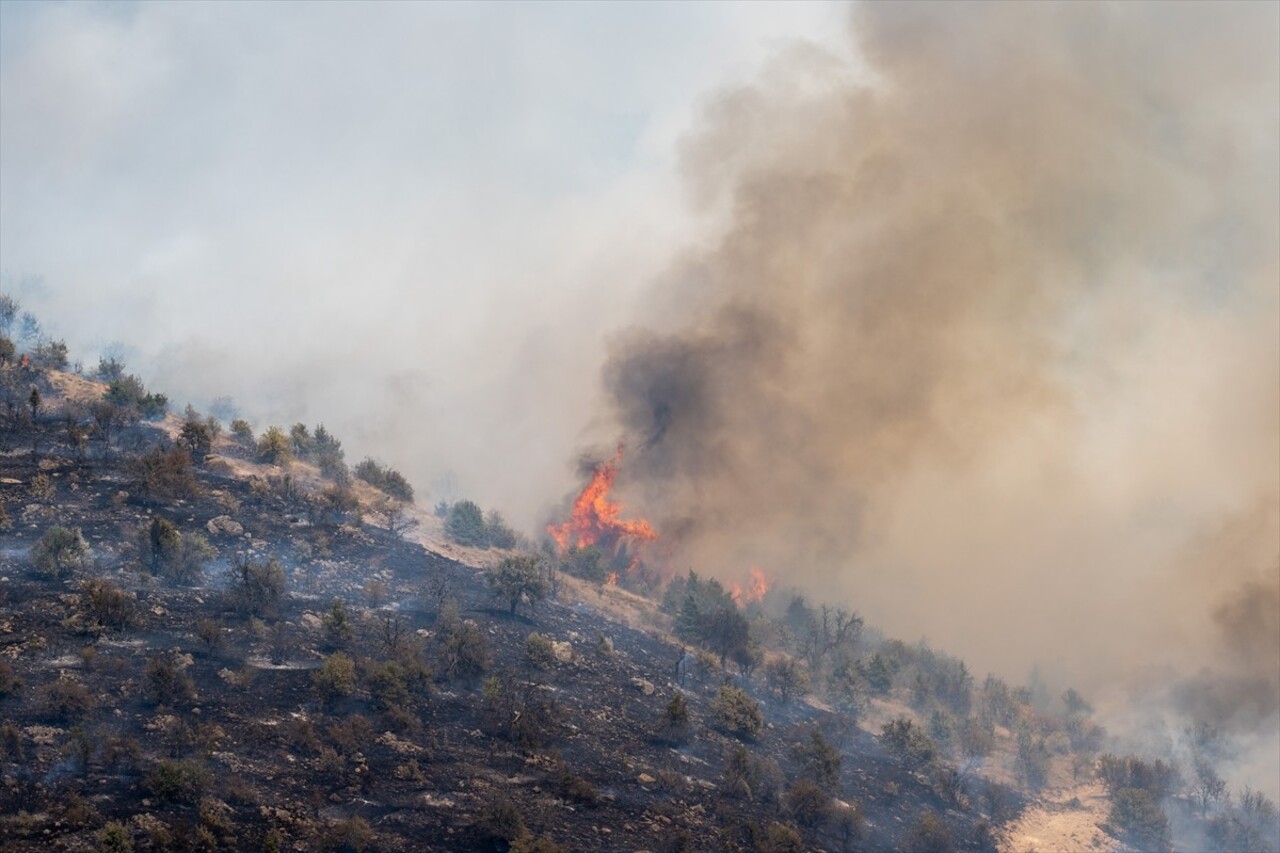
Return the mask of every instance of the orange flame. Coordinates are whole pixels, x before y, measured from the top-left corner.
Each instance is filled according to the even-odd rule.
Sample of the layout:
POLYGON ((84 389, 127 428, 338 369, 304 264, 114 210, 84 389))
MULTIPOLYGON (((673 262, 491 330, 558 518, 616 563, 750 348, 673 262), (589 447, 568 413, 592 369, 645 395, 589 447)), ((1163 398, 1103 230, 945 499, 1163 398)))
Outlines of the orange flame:
POLYGON ((617 572, 610 572, 606 579, 605 584, 611 586, 616 586, 618 582, 619 576, 617 572))
POLYGON ((548 525, 547 529, 562 553, 573 547, 587 547, 597 545, 610 551, 626 540, 645 542, 656 540, 659 536, 648 521, 641 519, 625 520, 620 517, 623 507, 622 503, 609 500, 609 492, 617 475, 623 452, 620 444, 612 460, 602 463, 595 471, 590 481, 574 501, 569 521, 559 525, 548 525))
POLYGON ((757 567, 753 567, 749 570, 750 580, 745 591, 741 585, 732 582, 729 587, 729 594, 735 604, 742 606, 749 604, 762 602, 771 585, 764 573, 757 567))

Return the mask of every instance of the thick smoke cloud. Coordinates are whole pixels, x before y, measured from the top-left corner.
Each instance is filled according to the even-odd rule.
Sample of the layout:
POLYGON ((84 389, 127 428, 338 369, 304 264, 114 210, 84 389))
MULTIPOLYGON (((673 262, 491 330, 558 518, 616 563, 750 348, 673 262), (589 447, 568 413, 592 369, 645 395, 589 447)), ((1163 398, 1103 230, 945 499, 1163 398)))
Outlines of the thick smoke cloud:
POLYGON ((615 422, 630 450, 620 486, 691 566, 736 578, 754 563, 823 595, 849 599, 896 633, 925 637, 1017 676, 1036 657, 1055 675, 1101 694, 1158 671, 1163 682, 1201 668, 1248 694, 1206 713, 1274 733, 1277 726, 1277 496, 1280 492, 1280 361, 1277 7, 1255 5, 867 3, 852 14, 850 54, 800 49, 780 58, 756 83, 720 94, 683 152, 691 201, 722 226, 717 236, 687 251, 656 286, 649 316, 615 340, 603 376, 615 422))

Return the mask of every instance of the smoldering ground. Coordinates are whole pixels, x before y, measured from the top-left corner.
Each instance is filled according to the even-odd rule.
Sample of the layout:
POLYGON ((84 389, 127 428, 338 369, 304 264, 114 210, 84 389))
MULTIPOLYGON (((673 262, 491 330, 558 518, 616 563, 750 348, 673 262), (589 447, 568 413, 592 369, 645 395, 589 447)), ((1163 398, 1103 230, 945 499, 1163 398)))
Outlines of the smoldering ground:
POLYGON ((722 225, 716 236, 686 250, 655 286, 647 316, 615 338, 603 375, 613 418, 630 451, 618 488, 690 565, 734 578, 756 563, 823 596, 853 602, 893 632, 927 638, 1015 676, 1038 658, 1052 675, 1095 692, 1103 706, 1130 702, 1127 686, 1158 671, 1172 705, 1239 731, 1260 732, 1274 795, 1280 686, 1277 561, 1280 556, 1280 331, 1277 152, 1277 8, 1251 5, 869 3, 853 8, 849 54, 800 47, 777 59, 756 82, 724 92, 712 102, 683 152, 690 200, 722 225))

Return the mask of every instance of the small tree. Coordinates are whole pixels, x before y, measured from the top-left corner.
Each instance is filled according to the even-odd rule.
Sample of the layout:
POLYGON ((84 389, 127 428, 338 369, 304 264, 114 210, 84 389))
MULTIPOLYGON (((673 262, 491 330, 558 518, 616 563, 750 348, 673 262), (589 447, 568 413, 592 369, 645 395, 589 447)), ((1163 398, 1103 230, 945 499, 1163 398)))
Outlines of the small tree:
POLYGON ((97 625, 104 629, 123 629, 132 626, 136 619, 133 597, 109 581, 99 578, 85 580, 81 587, 81 610, 97 625))
POLYGON ((53 579, 62 578, 87 565, 91 551, 79 528, 69 528, 56 525, 49 528, 33 547, 31 553, 31 560, 40 574, 53 579))
POLYGON ((920 769, 934 760, 937 756, 937 748, 923 731, 908 717, 899 717, 883 725, 880 740, 883 748, 909 769, 920 769))
POLYGON ((340 651, 327 657, 319 670, 314 673, 313 682, 319 694, 327 701, 353 695, 356 683, 356 672, 354 662, 351 657, 340 651))
POLYGON ((259 458, 263 462, 282 465, 288 463, 292 457, 293 445, 291 438, 279 426, 270 426, 258 441, 257 450, 259 458))
POLYGON ((712 702, 711 707, 714 724, 723 731, 741 739, 755 739, 764 729, 764 717, 758 704, 739 688, 726 685, 720 688, 712 702))
POLYGON ((214 437, 213 431, 207 422, 193 419, 188 419, 183 425, 178 440, 179 446, 185 448, 195 464, 203 464, 211 451, 214 437))
POLYGON ((153 702, 160 705, 170 705, 193 700, 196 694, 194 684, 180 660, 173 653, 163 652, 149 658, 145 669, 145 681, 147 696, 153 702))
POLYGON ((788 703, 794 698, 804 693, 809 688, 809 676, 800 662, 788 656, 783 656, 769 661, 765 666, 764 674, 766 683, 784 704, 788 703))
POLYGON ((842 757, 838 750, 823 737, 820 731, 815 729, 807 740, 797 745, 794 750, 797 758, 803 767, 806 777, 829 791, 833 790, 837 787, 842 761, 842 757))
POLYGON ((273 557, 266 563, 240 562, 233 570, 234 577, 232 595, 234 604, 241 612, 258 617, 274 614, 276 612, 285 587, 285 576, 283 570, 273 557))
POLYGON ((506 603, 510 613, 514 615, 519 605, 527 602, 531 607, 545 597, 548 591, 548 584, 537 558, 525 555, 507 557, 489 574, 488 582, 493 595, 506 603))
POLYGON ((449 511, 445 524, 445 531, 451 540, 461 545, 483 547, 488 543, 487 531, 480 507, 472 501, 462 500, 453 504, 449 511))

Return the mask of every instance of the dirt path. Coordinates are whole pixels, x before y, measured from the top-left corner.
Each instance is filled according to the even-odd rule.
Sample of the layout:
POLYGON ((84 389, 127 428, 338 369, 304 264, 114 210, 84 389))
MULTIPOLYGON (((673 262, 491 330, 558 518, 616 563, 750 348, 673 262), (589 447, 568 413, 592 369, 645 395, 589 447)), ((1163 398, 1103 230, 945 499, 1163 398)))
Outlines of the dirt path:
POLYGON ((1100 828, 1106 821, 1108 806, 1104 791, 1099 784, 1093 783, 1048 791, 1017 820, 1006 828, 1000 850, 1004 853, 1107 853, 1123 853, 1132 849, 1100 828))

